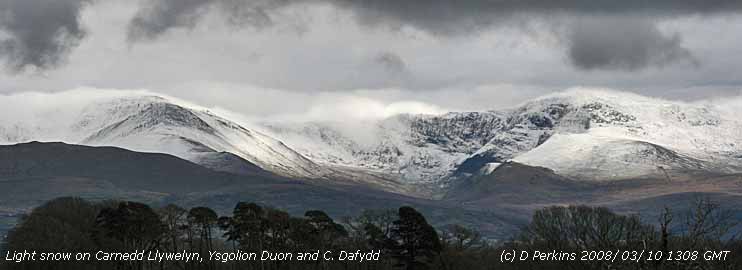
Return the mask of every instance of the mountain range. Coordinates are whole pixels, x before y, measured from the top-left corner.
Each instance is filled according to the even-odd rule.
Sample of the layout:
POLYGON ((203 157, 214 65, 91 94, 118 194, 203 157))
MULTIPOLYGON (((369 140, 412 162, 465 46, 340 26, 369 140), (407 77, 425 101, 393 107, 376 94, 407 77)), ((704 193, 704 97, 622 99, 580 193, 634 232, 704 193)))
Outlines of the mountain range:
POLYGON ((722 174, 739 172, 742 164, 742 124, 735 112, 711 103, 692 103, 675 102, 619 92, 603 91, 573 90, 536 99, 511 109, 479 112, 454 112, 442 115, 401 115, 381 120, 374 124, 372 140, 356 140, 332 123, 270 124, 268 133, 281 140, 301 154, 320 164, 341 167, 360 168, 377 173, 384 173, 401 182, 414 185, 434 184, 437 195, 463 176, 489 172, 504 162, 511 161, 554 170, 557 174, 583 181, 615 181, 640 178, 664 178, 702 172, 722 174))
POLYGON ((593 90, 572 90, 539 98, 510 109, 476 112, 453 112, 442 115, 399 115, 366 123, 368 133, 359 136, 332 122, 259 122, 242 125, 201 108, 154 95, 114 94, 93 100, 77 108, 55 107, 14 119, 11 114, 0 120, 0 143, 7 144, 34 141, 54 141, 95 146, 115 146, 137 151, 171 154, 211 168, 234 171, 254 169, 253 165, 275 174, 295 178, 360 180, 392 188, 428 187, 428 196, 438 196, 457 178, 490 170, 503 162, 510 161, 552 169, 558 174, 581 180, 596 181, 665 177, 669 174, 695 172, 733 173, 742 170, 742 123, 733 110, 725 110, 712 103, 689 103, 669 101, 620 92, 593 90), (47 116, 51 114, 66 115, 65 119, 47 116))
POLYGON ((229 213, 237 202, 246 201, 283 209, 295 215, 303 215, 305 211, 320 209, 338 218, 356 215, 367 209, 386 209, 409 205, 429 214, 431 219, 438 224, 455 223, 481 227, 485 233, 505 237, 505 233, 516 229, 513 222, 506 222, 506 217, 475 207, 468 207, 451 201, 422 199, 355 185, 339 184, 322 180, 299 180, 259 171, 241 174, 216 171, 168 154, 136 152, 116 147, 96 147, 58 143, 31 142, 27 143, 0 146, 0 240, 5 231, 22 215, 34 207, 58 197, 73 196, 96 200, 134 200, 155 205, 173 203, 187 207, 208 206, 223 214, 229 213))
MULTIPOLYGON (((326 207, 336 214, 348 214, 351 209, 376 208, 393 204, 417 204, 439 215, 435 219, 444 224, 452 221, 444 216, 465 213, 469 223, 514 228, 525 221, 532 210, 549 204, 584 203, 605 205, 632 212, 641 201, 653 205, 704 194, 739 202, 742 165, 742 123, 735 108, 713 102, 691 103, 658 99, 621 92, 579 89, 552 94, 507 109, 472 112, 452 112, 440 115, 403 114, 361 123, 363 130, 350 130, 341 123, 326 121, 270 121, 238 122, 194 104, 154 94, 117 92, 78 99, 74 106, 48 102, 42 106, 18 97, 0 119, 0 144, 4 144, 0 184, 9 187, 0 199, 0 210, 8 212, 36 204, 52 195, 94 194, 98 197, 127 197, 225 206, 248 197, 297 211, 307 207, 326 207), (24 199, 35 188, 48 195, 24 199), (57 160, 45 161, 51 154, 57 160)), ((50 101, 58 95, 76 96, 76 92, 45 94, 50 101)))

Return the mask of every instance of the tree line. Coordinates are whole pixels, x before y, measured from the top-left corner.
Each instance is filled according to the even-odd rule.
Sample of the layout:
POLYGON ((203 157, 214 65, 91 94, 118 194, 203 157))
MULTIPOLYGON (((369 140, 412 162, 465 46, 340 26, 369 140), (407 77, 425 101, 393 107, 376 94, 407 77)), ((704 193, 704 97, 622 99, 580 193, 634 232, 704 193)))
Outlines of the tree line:
POLYGON ((230 215, 220 216, 208 207, 183 208, 172 204, 157 209, 142 203, 127 201, 93 202, 78 198, 58 198, 34 209, 10 232, 0 250, 4 256, 9 251, 70 252, 103 250, 108 253, 142 251, 180 252, 185 251, 200 254, 204 261, 29 261, 18 263, 7 261, 0 262, 0 269, 176 269, 180 270, 253 269, 267 270, 280 269, 405 269, 412 270, 435 269, 505 269, 737 269, 742 263, 742 242, 732 235, 735 230, 735 214, 708 200, 698 200, 691 209, 681 214, 666 208, 655 222, 647 222, 635 215, 619 215, 606 208, 585 206, 554 206, 535 211, 531 222, 509 241, 488 241, 476 229, 457 225, 444 226, 437 229, 428 223, 423 214, 408 205, 394 210, 366 210, 358 216, 334 220, 322 210, 307 211, 303 216, 293 216, 284 211, 254 203, 239 202, 230 215), (325 260, 236 260, 227 262, 208 260, 211 252, 256 252, 297 253, 332 250, 335 257, 339 251, 381 252, 378 260, 353 261, 325 260), (661 251, 665 257, 673 251, 730 251, 725 260, 644 260, 634 261, 593 259, 588 261, 579 261, 580 251, 615 251, 628 251, 632 250, 661 251), (512 251, 554 251, 578 254, 577 260, 566 260, 501 262, 502 253, 512 251))

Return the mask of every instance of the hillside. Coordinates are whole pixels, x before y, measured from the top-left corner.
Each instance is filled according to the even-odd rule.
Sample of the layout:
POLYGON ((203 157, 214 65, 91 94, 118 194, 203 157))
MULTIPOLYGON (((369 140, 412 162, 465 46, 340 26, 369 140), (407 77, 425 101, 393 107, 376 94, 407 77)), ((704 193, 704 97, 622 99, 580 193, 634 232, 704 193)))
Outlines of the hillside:
POLYGON ((302 215, 307 210, 322 209, 337 218, 358 215, 363 209, 385 209, 411 205, 422 210, 437 224, 462 223, 480 227, 489 235, 502 235, 515 229, 517 224, 526 220, 509 221, 498 214, 474 208, 465 208, 455 203, 420 199, 354 185, 339 185, 320 180, 294 180, 274 175, 267 175, 263 172, 251 175, 240 175, 215 171, 171 155, 154 153, 141 153, 113 147, 95 147, 54 143, 31 143, 0 146, 0 221, 5 223, 34 207, 54 198, 66 196, 75 196, 98 200, 116 199, 141 201, 161 205, 172 202, 189 207, 205 205, 224 213, 231 211, 235 204, 240 201, 255 202, 288 210, 291 214, 302 215))
MULTIPOLYGON (((278 141, 261 133, 246 128, 203 109, 186 105, 158 96, 136 93, 122 93, 116 92, 68 106, 49 106, 35 109, 32 104, 28 104, 30 112, 13 116, 14 110, 0 120, 0 143, 8 144, 35 141, 60 141, 68 143, 96 146, 114 146, 142 152, 166 153, 210 167, 237 171, 250 170, 248 162, 261 168, 284 176, 300 178, 304 177, 321 178, 331 172, 307 159, 278 141), (233 154, 241 159, 223 157, 224 152, 233 154)), ((76 92, 55 94, 61 97, 77 96, 76 92)))
POLYGON ((454 112, 442 115, 401 115, 370 123, 371 139, 358 137, 329 122, 317 122, 302 124, 267 123, 266 132, 286 142, 289 146, 318 163, 355 167, 394 175, 406 183, 413 185, 432 185, 444 190, 454 179, 473 174, 489 163, 501 163, 510 160, 534 166, 550 168, 558 174, 579 180, 598 181, 640 178, 665 178, 667 174, 678 175, 695 172, 728 173, 742 172, 742 160, 738 153, 742 148, 742 123, 732 110, 712 103, 690 103, 671 101, 612 91, 577 89, 542 97, 509 109, 484 112, 454 112))
MULTIPOLYGON (((512 161, 527 165, 551 169, 555 174, 579 181, 609 181, 726 174, 742 173, 742 121, 736 115, 736 110, 717 103, 671 101, 612 91, 575 89, 541 97, 511 108, 477 112, 452 112, 440 115, 398 115, 359 123, 355 129, 336 122, 322 121, 281 121, 238 123, 196 105, 146 92, 112 92, 81 100, 74 105, 66 104, 39 106, 20 97, 13 106, 24 110, 11 110, 0 119, 0 142, 8 144, 35 141, 54 141, 95 146, 114 146, 136 151, 170 154, 213 169, 241 174, 261 171, 296 179, 319 180, 346 185, 356 185, 423 198, 441 198, 459 181, 478 174, 490 164, 512 161)), ((49 98, 78 98, 79 92, 47 94, 49 98)))

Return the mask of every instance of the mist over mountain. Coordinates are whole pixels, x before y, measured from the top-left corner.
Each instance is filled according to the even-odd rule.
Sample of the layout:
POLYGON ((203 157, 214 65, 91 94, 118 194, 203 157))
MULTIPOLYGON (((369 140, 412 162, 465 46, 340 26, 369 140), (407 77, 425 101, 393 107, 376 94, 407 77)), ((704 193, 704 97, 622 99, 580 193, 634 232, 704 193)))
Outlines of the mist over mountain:
MULTIPOLYGON (((283 175, 293 177, 320 177, 328 172, 289 148, 279 141, 258 132, 246 128, 203 109, 193 109, 162 97, 144 93, 117 92, 93 98, 80 97, 83 102, 73 102, 56 106, 44 104, 42 110, 23 112, 16 118, 12 117, 15 113, 7 114, 0 129, 0 139, 5 143, 13 143, 33 141, 57 141, 96 146, 116 146, 142 152, 153 152, 170 154, 207 166, 230 167, 225 165, 213 164, 223 153, 228 152, 262 168, 283 175)), ((76 94, 84 95, 85 91, 62 94, 74 99, 76 94)), ((13 104, 23 109, 24 104, 13 104)), ((246 163, 232 159, 233 162, 242 162, 247 166, 251 166, 246 163)), ((222 159, 226 162, 231 159, 222 159)))
POLYGON ((378 121, 373 130, 376 141, 357 140, 329 122, 284 125, 280 123, 269 123, 269 132, 312 160, 324 164, 358 167, 394 174, 407 183, 435 183, 446 185, 451 178, 463 174, 476 174, 484 167, 496 165, 511 160, 530 165, 550 168, 562 175, 588 181, 598 181, 640 178, 664 178, 675 173, 681 174, 695 171, 721 173, 739 172, 742 160, 739 155, 742 137, 742 123, 730 106, 709 102, 690 103, 671 101, 612 91, 578 89, 539 98, 511 109, 479 112, 453 112, 438 116, 422 115, 401 115, 378 121))
POLYGON ((700 196, 722 198, 735 206, 739 201, 742 128, 734 100, 689 103, 664 100, 612 91, 577 89, 538 98, 511 108, 476 112, 452 112, 441 114, 400 114, 378 119, 365 119, 358 130, 333 121, 260 121, 230 120, 224 114, 178 99, 143 91, 114 91, 87 96, 85 90, 50 94, 25 94, 0 97, 8 112, 0 118, 0 140, 3 145, 0 184, 6 185, 2 211, 12 215, 59 195, 77 195, 99 198, 131 198, 154 202, 177 201, 185 205, 207 205, 226 210, 238 201, 250 199, 299 213, 309 207, 326 209, 335 216, 352 215, 363 209, 391 208, 412 204, 431 214, 439 225, 454 220, 482 228, 488 235, 504 236, 528 220, 532 211, 549 204, 585 204, 606 206, 631 213, 641 204, 650 216, 670 201, 685 201, 700 196), (34 141, 67 143, 39 143, 34 141))
MULTIPOLYGON (((387 190, 422 197, 440 197, 460 179, 490 171, 502 163, 510 161, 552 169, 556 174, 582 181, 607 181, 644 178, 659 179, 695 173, 729 174, 742 171, 742 158, 738 154, 742 147, 742 124, 730 102, 677 102, 606 90, 575 89, 538 98, 512 108, 478 112, 452 112, 439 115, 400 114, 363 122, 364 129, 351 132, 340 123, 328 121, 258 121, 237 123, 198 105, 148 92, 114 92, 80 99, 75 103, 45 104, 39 109, 34 99, 10 96, 2 98, 9 104, 10 112, 0 119, 0 139, 5 144, 33 141, 55 141, 96 146, 116 146, 136 151, 166 153, 212 168, 232 172, 261 170, 291 178, 318 179, 367 184, 387 190)), ((59 95, 73 98, 86 92, 72 92, 45 95, 51 99, 59 95)))

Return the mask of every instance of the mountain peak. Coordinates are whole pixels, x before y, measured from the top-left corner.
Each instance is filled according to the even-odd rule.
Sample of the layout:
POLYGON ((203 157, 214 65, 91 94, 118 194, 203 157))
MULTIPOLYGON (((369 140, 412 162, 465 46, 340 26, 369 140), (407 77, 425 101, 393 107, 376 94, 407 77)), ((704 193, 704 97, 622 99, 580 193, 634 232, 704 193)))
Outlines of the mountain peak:
POLYGON ((229 168, 230 166, 212 163, 221 160, 235 160, 216 157, 226 151, 266 170, 287 176, 296 177, 318 178, 329 172, 287 147, 282 142, 261 133, 248 129, 196 106, 163 96, 144 92, 123 92, 115 91, 93 97, 81 96, 88 92, 74 92, 48 95, 59 95, 59 99, 74 100, 75 106, 67 106, 63 101, 56 107, 50 106, 34 111, 37 115, 29 117, 33 121, 17 121, 12 124, 0 125, 0 138, 10 143, 24 142, 33 140, 44 141, 60 141, 68 143, 98 146, 115 146, 142 152, 155 152, 171 154, 193 162, 203 162, 212 167, 229 168))
POLYGON ((576 87, 557 92, 539 97, 530 102, 532 102, 561 100, 579 104, 590 103, 598 101, 611 102, 624 102, 628 101, 637 102, 660 103, 671 102, 666 100, 641 95, 635 93, 604 88, 594 88, 576 87))
MULTIPOLYGON (((0 122, 0 139, 10 143, 30 141, 57 141, 121 147, 136 151, 168 153, 213 168, 246 168, 243 161, 228 165, 215 163, 235 160, 235 156, 270 172, 297 178, 327 178, 342 175, 350 177, 355 181, 381 181, 392 186, 421 187, 425 192, 444 188, 459 175, 474 173, 487 164, 517 160, 528 165, 547 167, 568 176, 576 172, 603 172, 606 165, 590 161, 646 160, 646 168, 654 173, 657 165, 691 170, 697 168, 723 171, 740 163, 742 121, 738 120, 733 110, 720 110, 713 106, 658 99, 629 93, 601 89, 575 88, 538 98, 510 110, 475 112, 452 112, 440 115, 400 115, 348 128, 335 123, 315 122, 272 122, 258 130, 245 127, 200 107, 169 97, 145 92, 129 93, 116 92, 85 99, 74 106, 60 106, 34 110, 36 116, 16 119, 9 117, 0 122), (562 156, 577 157, 569 162, 557 162, 562 156), (585 154, 591 149, 604 149, 598 153, 585 154), (236 155, 224 157, 225 152, 236 155)), ((64 100, 72 100, 73 93, 63 93, 64 100)), ((610 179, 619 179, 625 175, 611 175, 610 179)))

